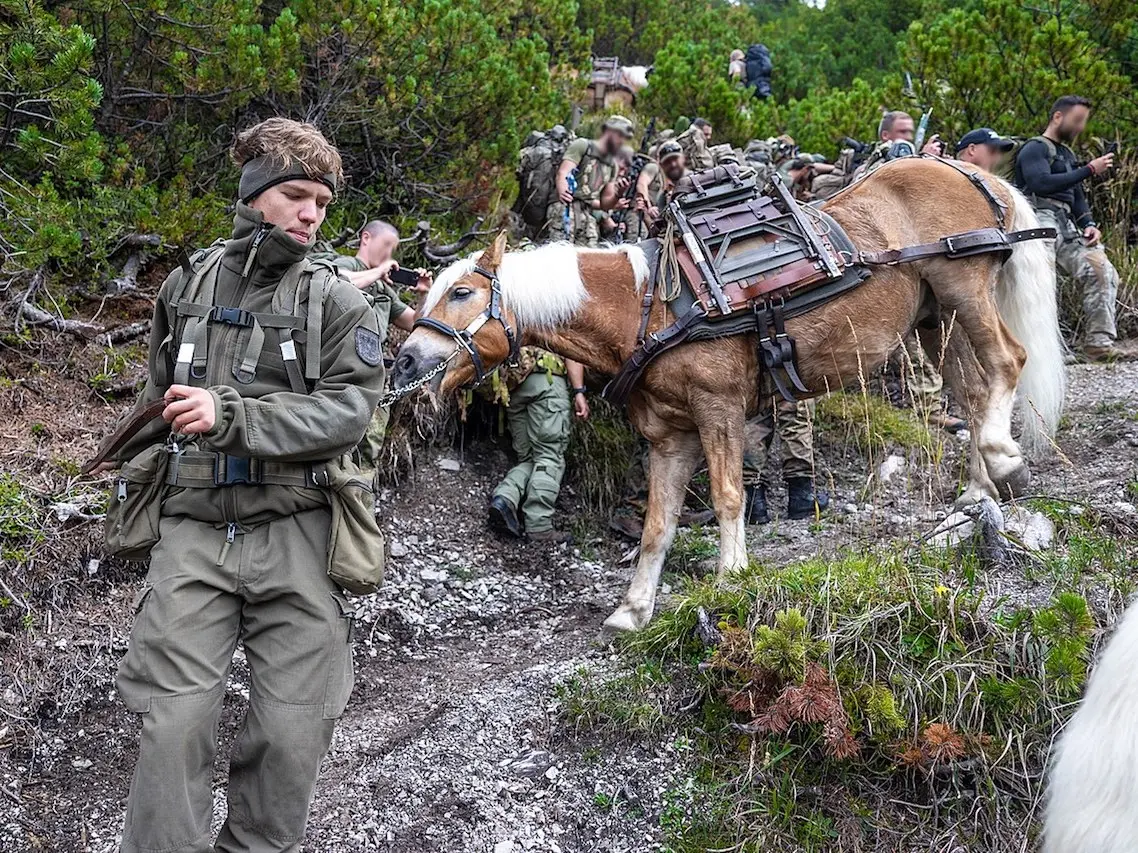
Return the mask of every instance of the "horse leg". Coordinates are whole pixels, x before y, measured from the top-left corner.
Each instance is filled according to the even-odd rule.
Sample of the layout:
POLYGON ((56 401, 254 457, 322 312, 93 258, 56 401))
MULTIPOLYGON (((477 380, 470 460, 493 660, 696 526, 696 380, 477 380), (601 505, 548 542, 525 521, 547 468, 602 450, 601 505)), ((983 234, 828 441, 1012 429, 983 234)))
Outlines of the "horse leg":
POLYGON ((674 432, 666 435, 650 446, 648 475, 649 495, 636 572, 622 603, 604 622, 604 628, 614 631, 631 631, 647 626, 653 613, 659 578, 666 553, 673 540, 687 485, 701 457, 701 451, 698 434, 694 432, 674 432))
POLYGON ((720 539, 718 576, 721 580, 728 572, 746 567, 748 560, 745 537, 743 472, 742 463, 745 424, 744 409, 741 404, 734 412, 725 412, 723 407, 715 407, 714 416, 699 420, 700 437, 708 466, 713 504, 720 527, 720 539))
POLYGON ((957 503, 974 502, 984 494, 1005 498, 1024 491, 1031 477, 1020 449, 1010 434, 1017 380, 1026 360, 1026 351, 1011 335, 997 312, 989 282, 996 271, 990 268, 982 274, 973 266, 971 275, 955 277, 955 283, 949 286, 932 284, 950 335, 944 366, 953 370, 955 381, 950 384, 969 401, 973 454, 970 481, 957 503))

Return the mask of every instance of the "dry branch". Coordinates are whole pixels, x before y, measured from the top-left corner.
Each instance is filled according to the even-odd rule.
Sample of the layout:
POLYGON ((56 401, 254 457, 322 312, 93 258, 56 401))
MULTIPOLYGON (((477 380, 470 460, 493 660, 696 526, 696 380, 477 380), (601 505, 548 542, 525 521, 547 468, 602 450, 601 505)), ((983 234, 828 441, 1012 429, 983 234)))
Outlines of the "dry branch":
POLYGON ((96 337, 96 343, 102 346, 109 346, 135 339, 149 333, 152 321, 146 320, 110 329, 96 337))
POLYGON ((54 330, 74 335, 88 341, 104 331, 101 327, 80 321, 60 318, 29 303, 25 303, 20 306, 20 316, 32 325, 45 326, 54 330))

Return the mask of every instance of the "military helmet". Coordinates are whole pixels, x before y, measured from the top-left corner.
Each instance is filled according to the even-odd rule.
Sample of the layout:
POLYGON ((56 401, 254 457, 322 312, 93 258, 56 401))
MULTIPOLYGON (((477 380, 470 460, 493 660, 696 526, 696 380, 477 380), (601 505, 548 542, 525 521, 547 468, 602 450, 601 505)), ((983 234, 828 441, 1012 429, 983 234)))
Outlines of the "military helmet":
POLYGON ((659 145, 657 160, 661 163, 668 159, 677 155, 683 155, 683 149, 680 143, 674 140, 668 140, 659 145))
POLYGON ((628 118, 618 115, 608 117, 602 126, 602 130, 615 130, 619 132, 627 138, 632 138, 634 134, 634 125, 628 118))

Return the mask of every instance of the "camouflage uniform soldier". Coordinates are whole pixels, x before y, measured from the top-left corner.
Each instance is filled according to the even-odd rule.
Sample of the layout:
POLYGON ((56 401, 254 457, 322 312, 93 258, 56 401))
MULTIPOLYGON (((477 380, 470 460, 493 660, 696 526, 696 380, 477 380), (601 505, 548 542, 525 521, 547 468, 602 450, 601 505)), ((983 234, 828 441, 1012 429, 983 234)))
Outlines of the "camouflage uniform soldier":
POLYGON ((1069 146, 1084 129, 1090 114, 1090 102, 1082 97, 1064 96, 1055 101, 1048 126, 1042 135, 1025 142, 1015 161, 1015 182, 1025 193, 1035 208, 1042 226, 1055 228, 1058 233, 1055 243, 1056 263, 1082 287, 1085 325, 1083 352, 1089 360, 1104 360, 1124 354, 1116 347, 1115 313, 1119 278, 1101 245, 1101 234, 1094 221, 1081 184, 1091 176, 1107 172, 1113 166, 1113 154, 1105 154, 1080 167, 1069 146))
POLYGON ((604 123, 601 137, 596 141, 583 138, 575 139, 565 151, 556 176, 557 200, 549 205, 545 232, 550 239, 567 239, 578 245, 595 247, 599 242, 599 227, 595 211, 616 209, 619 194, 614 183, 617 171, 616 157, 620 149, 633 137, 633 124, 622 116, 612 116, 604 123), (575 172, 576 190, 569 188, 575 172), (565 222, 565 212, 568 207, 568 227, 565 222))
POLYGON ((685 155, 688 167, 697 172, 712 168, 716 164, 708 146, 713 135, 713 127, 708 121, 702 118, 695 118, 690 126, 676 137, 685 155))
POLYGON ((583 366, 535 347, 524 347, 518 368, 512 371, 500 370, 498 375, 508 390, 507 420, 518 461, 494 491, 489 508, 490 527, 516 537, 526 536, 533 541, 557 543, 570 541, 570 535, 553 527, 553 514, 565 467, 565 454, 570 434, 570 391, 577 416, 588 419, 590 412, 586 396, 583 366), (519 507, 524 519, 524 529, 518 515, 519 507))
MULTIPOLYGON (((367 223, 360 233, 358 250, 355 256, 336 255, 332 260, 346 278, 367 295, 375 307, 382 344, 386 343, 389 328, 393 326, 408 332, 412 329, 415 316, 414 310, 403 302, 388 278, 391 272, 400 268, 393 254, 399 242, 399 231, 389 223, 379 220, 367 223)), ((389 407, 382 407, 377 409, 358 448, 363 461, 373 468, 377 464, 389 419, 389 407)), ((418 269, 417 291, 429 290, 433 277, 426 269, 418 269)))
POLYGON ((239 134, 231 155, 242 170, 233 234, 169 276, 160 290, 153 318, 149 379, 137 409, 164 399, 167 408, 116 455, 117 460, 150 458, 173 433, 184 437, 183 450, 170 456, 161 496, 159 534, 116 685, 126 706, 142 716, 141 746, 128 800, 122 852, 217 853, 298 851, 301 845, 318 769, 354 685, 350 642, 353 607, 329 576, 332 514, 328 490, 317 485, 359 441, 379 399, 384 379, 376 314, 360 292, 338 276, 330 263, 307 258, 342 175, 340 155, 314 127, 278 117, 239 134), (234 648, 243 641, 251 678, 249 708, 229 765, 228 814, 216 840, 211 844, 212 786, 218 722, 234 648))
POLYGON ((645 232, 660 221, 676 183, 688 173, 684 151, 677 140, 667 140, 660 145, 657 152, 658 162, 646 165, 639 178, 636 197, 636 218, 641 219, 646 227, 645 232))
POLYGON ((788 500, 787 517, 791 519, 808 518, 828 506, 829 498, 824 491, 815 491, 812 425, 814 412, 814 400, 789 402, 781 398, 771 399, 771 406, 746 423, 744 450, 744 482, 746 493, 745 517, 747 524, 763 524, 770 521, 762 475, 776 432, 781 442, 782 473, 787 488, 788 500))

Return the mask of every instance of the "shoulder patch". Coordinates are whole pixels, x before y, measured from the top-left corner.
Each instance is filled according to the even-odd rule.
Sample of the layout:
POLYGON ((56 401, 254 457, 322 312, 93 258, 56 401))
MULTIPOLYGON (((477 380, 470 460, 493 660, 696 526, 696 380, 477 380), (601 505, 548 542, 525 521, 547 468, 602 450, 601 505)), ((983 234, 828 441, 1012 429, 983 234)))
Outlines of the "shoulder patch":
POLYGON ((382 349, 380 336, 375 332, 361 326, 356 329, 355 335, 356 351, 362 361, 366 364, 373 367, 378 366, 382 361, 382 349))

